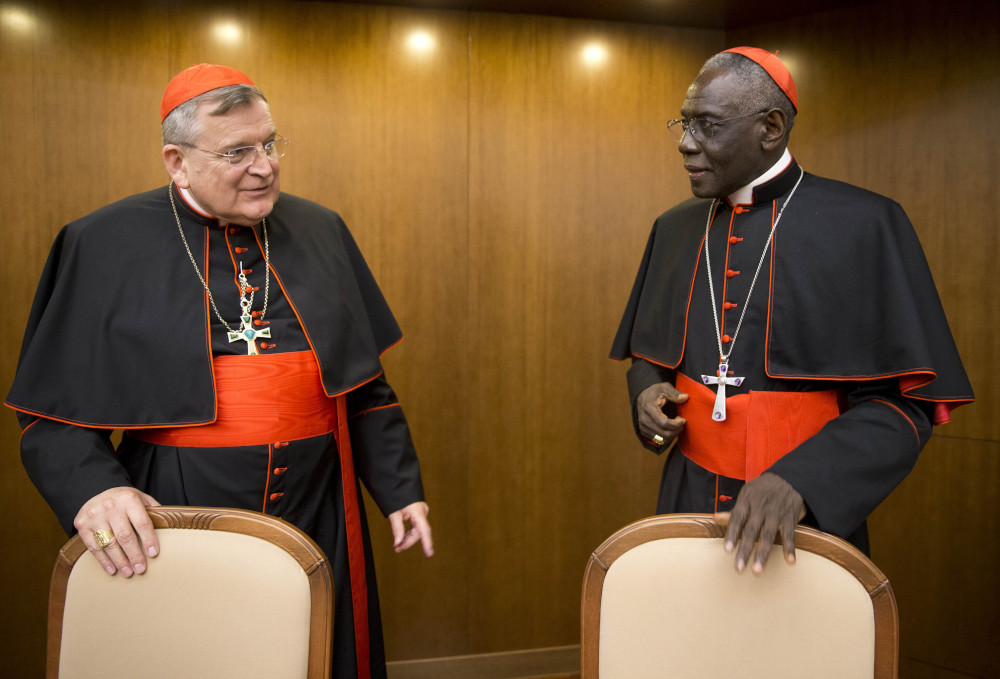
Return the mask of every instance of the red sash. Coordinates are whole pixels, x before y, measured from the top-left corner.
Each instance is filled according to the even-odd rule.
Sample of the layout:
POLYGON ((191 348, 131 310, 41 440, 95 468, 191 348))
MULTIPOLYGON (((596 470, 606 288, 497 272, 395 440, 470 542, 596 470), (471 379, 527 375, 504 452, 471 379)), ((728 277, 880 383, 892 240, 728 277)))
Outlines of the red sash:
POLYGON ((787 453, 816 433, 828 422, 840 414, 837 390, 810 392, 785 392, 755 391, 726 398, 726 420, 719 422, 712 419, 716 395, 713 389, 678 372, 676 382, 677 389, 689 395, 688 401, 677 406, 678 415, 686 418, 686 425, 679 438, 679 444, 685 456, 711 472, 732 478, 750 480, 758 476, 787 453))
POLYGON ((131 437, 154 444, 196 447, 216 447, 263 444, 307 438, 334 432, 337 428, 337 412, 335 399, 327 396, 323 389, 316 360, 310 351, 265 355, 224 355, 213 358, 213 370, 216 384, 217 406, 216 420, 208 425, 129 430, 131 437))
POLYGON ((265 355, 224 355, 213 358, 213 370, 216 384, 217 416, 213 423, 198 426, 129 430, 130 437, 155 444, 190 447, 212 447, 250 445, 265 445, 333 433, 337 444, 341 467, 355 636, 355 644, 359 678, 366 679, 370 676, 368 601, 361 518, 344 395, 329 398, 324 391, 317 362, 310 351, 265 355))

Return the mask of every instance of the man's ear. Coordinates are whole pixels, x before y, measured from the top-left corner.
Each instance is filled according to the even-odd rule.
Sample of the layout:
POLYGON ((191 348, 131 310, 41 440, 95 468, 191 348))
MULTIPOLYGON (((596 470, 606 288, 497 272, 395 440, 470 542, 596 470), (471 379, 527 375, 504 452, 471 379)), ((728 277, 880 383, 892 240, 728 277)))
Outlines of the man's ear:
POLYGON ((181 146, 174 144, 168 144, 163 146, 162 152, 164 164, 167 171, 176 186, 186 189, 191 185, 188 179, 187 158, 184 150, 181 146))
POLYGON ((764 118, 765 131, 762 140, 762 147, 768 151, 772 150, 785 143, 787 127, 787 119, 785 113, 779 109, 771 109, 764 118))

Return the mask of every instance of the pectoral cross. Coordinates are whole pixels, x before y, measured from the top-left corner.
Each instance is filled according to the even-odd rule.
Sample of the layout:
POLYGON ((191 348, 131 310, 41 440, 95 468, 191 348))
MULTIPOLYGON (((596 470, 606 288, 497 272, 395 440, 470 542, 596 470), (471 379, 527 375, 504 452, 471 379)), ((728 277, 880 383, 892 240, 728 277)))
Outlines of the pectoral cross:
POLYGON ((241 326, 239 332, 228 332, 228 338, 230 343, 241 340, 247 342, 248 346, 248 355, 260 355, 255 341, 256 337, 270 338, 270 328, 266 328, 262 330, 255 330, 252 326, 251 320, 253 316, 245 313, 241 318, 241 326))
POLYGON ((726 418, 726 411, 725 402, 726 398, 725 389, 726 385, 740 386, 744 378, 735 376, 727 377, 728 371, 728 362, 721 362, 718 369, 718 377, 703 375, 701 376, 705 385, 718 384, 717 393, 712 418, 716 421, 724 421, 726 418))

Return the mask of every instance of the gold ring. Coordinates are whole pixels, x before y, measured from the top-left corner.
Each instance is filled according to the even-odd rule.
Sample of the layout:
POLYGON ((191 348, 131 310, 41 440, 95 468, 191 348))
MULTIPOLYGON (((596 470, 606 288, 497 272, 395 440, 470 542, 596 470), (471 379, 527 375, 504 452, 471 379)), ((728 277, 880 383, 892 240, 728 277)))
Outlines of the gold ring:
POLYGON ((652 439, 655 444, 661 447, 664 443, 664 439, 661 435, 657 434, 652 439))
POLYGON ((99 546, 104 549, 113 544, 114 538, 115 537, 113 531, 109 529, 103 529, 94 532, 94 537, 99 546))

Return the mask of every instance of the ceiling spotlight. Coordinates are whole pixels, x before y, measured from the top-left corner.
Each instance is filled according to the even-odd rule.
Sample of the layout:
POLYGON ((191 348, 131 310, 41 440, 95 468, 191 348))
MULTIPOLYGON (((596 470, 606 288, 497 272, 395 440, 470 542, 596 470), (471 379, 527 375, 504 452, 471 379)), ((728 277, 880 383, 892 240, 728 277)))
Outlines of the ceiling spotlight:
POLYGON ((28 33, 36 28, 36 20, 34 16, 25 10, 15 7, 5 7, 0 12, 0 24, 7 28, 24 33, 28 33))
POLYGON ((230 21, 225 22, 220 22, 216 24, 213 31, 216 39, 223 43, 232 44, 239 42, 242 37, 243 32, 238 23, 230 21))
POLYGON ((436 39, 431 33, 421 30, 416 30, 411 33, 407 40, 407 45, 412 52, 421 53, 426 53, 432 51, 436 46, 436 39))
POLYGON ((608 57, 608 52, 605 46, 597 42, 593 42, 585 46, 581 53, 581 58, 586 64, 595 66, 604 63, 608 57))

